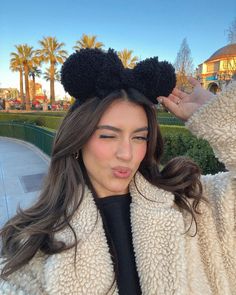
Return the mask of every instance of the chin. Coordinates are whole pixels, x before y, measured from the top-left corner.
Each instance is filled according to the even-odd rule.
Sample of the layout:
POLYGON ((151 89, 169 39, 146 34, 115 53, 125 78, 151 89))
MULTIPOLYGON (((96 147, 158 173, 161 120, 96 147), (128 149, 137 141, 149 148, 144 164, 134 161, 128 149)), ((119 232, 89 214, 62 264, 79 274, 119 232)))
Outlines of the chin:
POLYGON ((107 189, 111 192, 115 194, 126 194, 124 193, 128 192, 128 186, 129 183, 126 184, 128 185, 113 186, 108 186, 107 189))

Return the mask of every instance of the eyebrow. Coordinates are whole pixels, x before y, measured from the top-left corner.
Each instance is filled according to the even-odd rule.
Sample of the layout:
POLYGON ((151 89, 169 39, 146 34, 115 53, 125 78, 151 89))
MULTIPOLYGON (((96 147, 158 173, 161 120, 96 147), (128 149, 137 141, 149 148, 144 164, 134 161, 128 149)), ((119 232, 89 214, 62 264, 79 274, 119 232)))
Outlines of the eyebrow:
MULTIPOLYGON (((98 129, 106 129, 111 130, 117 132, 122 132, 122 129, 112 126, 108 125, 101 125, 96 128, 98 129)), ((148 127, 143 127, 139 128, 133 131, 132 133, 135 133, 143 131, 148 131, 148 127)))

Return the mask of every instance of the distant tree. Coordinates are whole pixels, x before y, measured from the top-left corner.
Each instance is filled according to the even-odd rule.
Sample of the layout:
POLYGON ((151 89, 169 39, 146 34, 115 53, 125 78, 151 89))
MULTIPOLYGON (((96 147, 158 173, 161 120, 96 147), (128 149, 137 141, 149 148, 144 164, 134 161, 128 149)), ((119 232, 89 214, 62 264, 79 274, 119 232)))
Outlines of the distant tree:
MULTIPOLYGON (((220 73, 218 75, 223 84, 225 83, 225 80, 231 79, 235 79, 236 75, 236 57, 231 55, 228 55, 223 62, 223 66, 224 72, 220 73)), ((233 44, 236 43, 236 16, 234 19, 227 30, 228 35, 227 37, 229 44, 233 44)))
POLYGON ((236 43, 236 16, 233 21, 229 27, 227 31, 228 33, 228 42, 231 44, 236 43))
POLYGON ((17 99, 19 94, 17 89, 15 88, 9 88, 9 92, 10 98, 17 99))
POLYGON ((89 35, 83 34, 80 40, 76 41, 76 46, 73 47, 73 49, 78 50, 78 51, 83 48, 101 48, 105 45, 103 43, 96 40, 97 38, 97 36, 95 35, 89 35))
POLYGON ((187 87, 188 89, 189 84, 187 78, 187 76, 192 74, 194 69, 193 64, 193 60, 191 56, 191 51, 187 42, 187 38, 184 38, 182 42, 175 61, 174 66, 176 71, 177 79, 177 87, 178 87, 182 90, 186 90, 187 87))
POLYGON ((18 55, 23 66, 25 82, 25 96, 26 110, 30 110, 30 104, 29 85, 29 69, 31 68, 34 61, 35 55, 34 57, 35 52, 33 49, 33 47, 26 45, 28 44, 24 44, 22 45, 16 45, 17 52, 16 54, 14 53, 10 54, 14 57, 18 57, 16 56, 18 55))
POLYGON ((25 102, 24 96, 23 83, 23 64, 21 59, 18 53, 12 52, 11 54, 10 67, 11 71, 15 72, 19 72, 20 82, 20 98, 22 103, 24 104, 25 102))
POLYGON ((42 62, 49 62, 50 64, 50 100, 52 104, 55 103, 55 75, 56 65, 58 64, 62 64, 65 60, 67 56, 67 51, 63 50, 63 48, 65 44, 63 42, 59 43, 55 37, 44 37, 43 40, 39 41, 39 43, 41 47, 41 49, 37 50, 37 54, 39 58, 42 62))
POLYGON ((33 82, 32 93, 32 99, 35 99, 36 91, 35 86, 35 82, 36 84, 35 79, 36 77, 40 77, 42 73, 42 72, 35 64, 34 66, 30 68, 29 72, 29 76, 31 77, 33 82))
MULTIPOLYGON (((46 68, 46 71, 42 74, 44 74, 43 78, 47 81, 50 81, 50 68, 46 68)), ((60 71, 56 69, 55 68, 54 75, 54 80, 60 82, 61 78, 60 80, 60 71)))
POLYGON ((125 50, 123 50, 119 52, 118 51, 118 55, 123 64, 124 67, 126 68, 130 68, 130 69, 134 68, 134 67, 138 61, 138 57, 136 56, 132 56, 133 52, 133 50, 123 49, 125 50))

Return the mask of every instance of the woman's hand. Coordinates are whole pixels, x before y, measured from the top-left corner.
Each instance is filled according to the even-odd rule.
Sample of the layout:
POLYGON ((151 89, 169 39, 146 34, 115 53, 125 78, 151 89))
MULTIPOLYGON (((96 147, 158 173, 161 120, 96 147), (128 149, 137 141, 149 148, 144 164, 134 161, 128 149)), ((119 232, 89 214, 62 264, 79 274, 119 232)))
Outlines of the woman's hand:
POLYGON ((195 79, 191 77, 187 80, 189 80, 190 84, 194 86, 194 88, 191 94, 188 94, 176 88, 175 87, 171 94, 167 97, 161 96, 157 98, 158 101, 163 104, 165 108, 166 108, 173 114, 178 118, 184 121, 187 121, 190 116, 201 106, 207 101, 213 97, 214 97, 214 94, 204 89, 199 82, 195 79))

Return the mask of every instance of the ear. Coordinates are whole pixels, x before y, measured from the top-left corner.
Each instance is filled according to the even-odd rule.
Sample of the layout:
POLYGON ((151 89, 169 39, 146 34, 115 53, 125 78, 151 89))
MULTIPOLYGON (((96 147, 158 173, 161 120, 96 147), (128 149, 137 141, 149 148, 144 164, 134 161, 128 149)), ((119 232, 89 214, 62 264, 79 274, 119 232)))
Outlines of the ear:
POLYGON ((158 102, 155 97, 162 96, 167 96, 171 93, 174 88, 176 84, 176 77, 174 67, 169 63, 165 61, 161 62, 158 61, 158 56, 153 58, 148 58, 143 61, 139 62, 133 70, 134 88, 135 88, 145 95, 148 99, 152 101, 152 103, 157 104, 158 102))
POLYGON ((90 97, 96 96, 96 87, 95 87, 97 79, 102 69, 103 63, 105 57, 105 53, 99 49, 92 49, 86 48, 76 52, 70 55, 64 63, 61 69, 61 82, 66 92, 77 99, 81 99, 83 100, 90 97))
POLYGON ((67 92, 74 97, 82 102, 89 98, 96 97, 96 96, 103 98, 114 90, 122 88, 121 79, 122 72, 124 68, 122 63, 115 51, 110 48, 106 53, 100 49, 94 49, 86 48, 72 54, 64 63, 61 70, 61 82, 67 92))
POLYGON ((106 54, 98 77, 96 83, 96 92, 98 96, 102 98, 106 96, 110 93, 115 90, 121 89, 122 87, 122 74, 124 70, 123 64, 117 54, 114 50, 109 48, 106 54))

